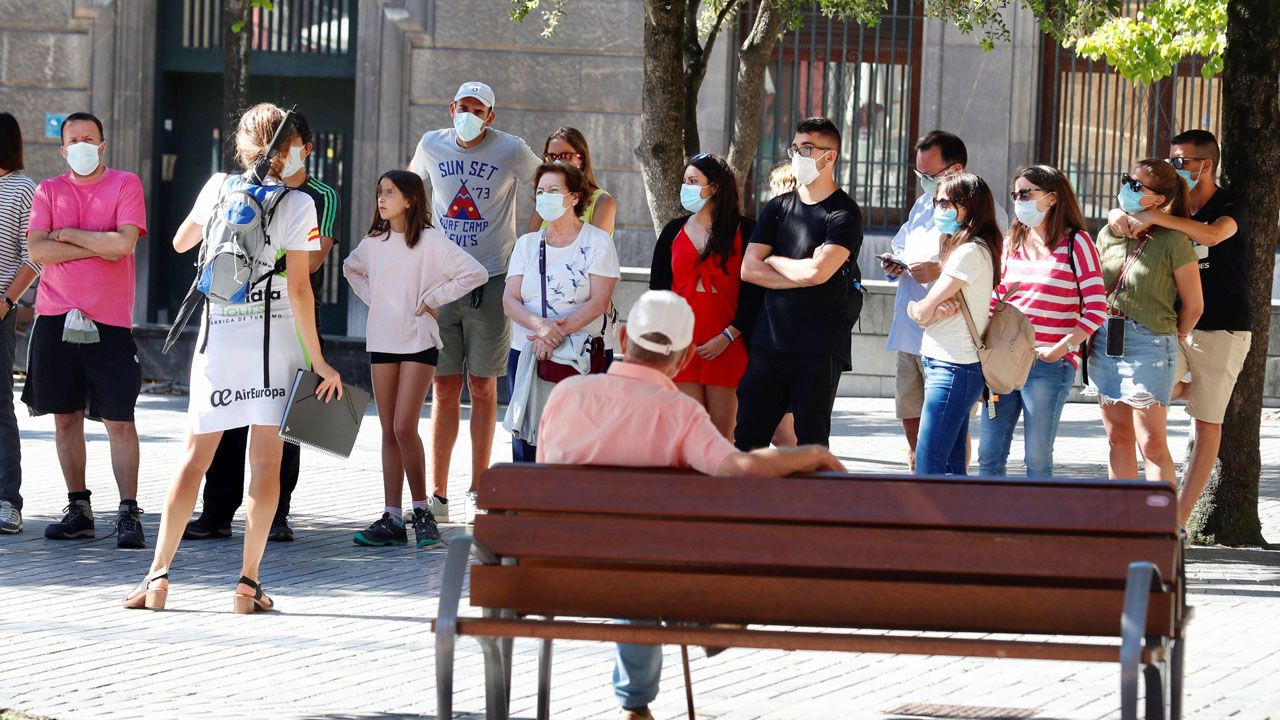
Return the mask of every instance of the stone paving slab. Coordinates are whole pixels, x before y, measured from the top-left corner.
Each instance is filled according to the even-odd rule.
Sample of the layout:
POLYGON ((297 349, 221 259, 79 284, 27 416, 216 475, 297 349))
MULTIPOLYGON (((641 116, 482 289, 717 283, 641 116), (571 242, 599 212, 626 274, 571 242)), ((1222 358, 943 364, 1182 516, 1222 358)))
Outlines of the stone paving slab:
MULTIPOLYGON (((433 639, 426 621, 434 616, 445 551, 355 547, 350 534, 374 519, 382 506, 376 419, 368 417, 353 457, 345 463, 305 450, 293 518, 298 538, 293 544, 269 544, 262 575, 282 612, 250 617, 232 615, 231 596, 238 573, 241 525, 237 520, 235 540, 185 542, 177 557, 167 612, 123 611, 117 603, 149 565, 150 551, 118 551, 103 521, 96 541, 46 541, 41 532, 66 503, 49 418, 22 418, 27 531, 0 539, 0 706, 55 718, 252 717, 374 720, 435 717, 433 639)), ((1040 661, 731 650, 711 660, 690 651, 699 717, 713 719, 916 718, 926 704, 1030 710, 1029 717, 1063 720, 1116 717, 1119 673, 1115 666, 1040 661)), ((1280 718, 1280 551, 1197 548, 1190 551, 1190 594, 1198 612, 1191 628, 1187 674, 1188 718, 1280 718)), ((888 399, 842 399, 837 402, 833 448, 857 472, 903 472, 906 445, 888 399)), ((564 642, 556 645, 552 716, 559 718, 613 718, 617 712, 609 684, 613 648, 602 644, 564 642)), ((140 498, 151 539, 178 451, 186 398, 144 395, 138 412, 143 449, 140 498)), ((1089 476, 1105 472, 1106 447, 1096 406, 1068 405, 1058 446, 1059 474, 1089 476)), ((1263 524, 1271 541, 1280 541, 1280 422, 1263 425, 1263 524)), ((483 718, 482 660, 477 644, 463 638, 458 646, 455 717, 483 718)), ((89 481, 98 515, 109 517, 116 500, 103 428, 89 424, 89 481)), ((535 715, 536 643, 516 642, 512 717, 531 718, 535 715)), ((653 708, 658 718, 684 718, 684 688, 677 647, 667 647, 663 690, 653 708)), ((469 479, 465 429, 455 452, 449 495, 460 499, 469 479)), ((1181 449, 1189 425, 1184 412, 1171 413, 1171 446, 1181 449)), ((500 430, 493 460, 509 458, 509 447, 500 430)), ((462 531, 462 525, 449 524, 446 539, 462 531)))

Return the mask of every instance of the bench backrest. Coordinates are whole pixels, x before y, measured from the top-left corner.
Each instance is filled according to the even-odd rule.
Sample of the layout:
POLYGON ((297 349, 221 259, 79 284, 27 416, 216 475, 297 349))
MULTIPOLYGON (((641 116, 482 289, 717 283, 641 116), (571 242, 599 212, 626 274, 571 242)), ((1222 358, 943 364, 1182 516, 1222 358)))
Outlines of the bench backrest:
POLYGON ((1152 594, 1147 632, 1172 635, 1178 628, 1180 550, 1174 489, 1164 484, 1118 481, 933 478, 825 474, 775 480, 708 477, 685 471, 533 465, 499 465, 481 476, 477 502, 490 513, 476 518, 475 541, 504 562, 473 568, 471 601, 474 606, 515 610, 519 614, 896 629, 1118 636, 1128 563, 1148 560, 1158 567, 1166 587, 1152 594))

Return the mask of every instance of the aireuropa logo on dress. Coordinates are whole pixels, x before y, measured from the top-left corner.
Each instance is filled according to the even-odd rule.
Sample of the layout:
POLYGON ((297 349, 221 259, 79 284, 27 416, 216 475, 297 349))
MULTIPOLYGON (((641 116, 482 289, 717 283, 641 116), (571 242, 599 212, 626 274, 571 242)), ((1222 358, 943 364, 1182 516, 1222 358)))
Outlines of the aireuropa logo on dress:
POLYGON ((264 399, 283 399, 286 395, 285 389, 281 388, 264 387, 235 390, 229 389, 216 389, 212 391, 210 398, 210 405, 215 408, 224 407, 247 400, 264 399))

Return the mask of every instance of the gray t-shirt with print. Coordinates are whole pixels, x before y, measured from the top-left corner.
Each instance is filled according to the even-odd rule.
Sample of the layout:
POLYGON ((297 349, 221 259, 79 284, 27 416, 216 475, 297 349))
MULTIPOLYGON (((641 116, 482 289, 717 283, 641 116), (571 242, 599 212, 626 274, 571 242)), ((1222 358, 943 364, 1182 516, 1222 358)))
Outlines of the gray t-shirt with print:
POLYGON ((471 148, 460 147, 452 127, 428 132, 420 139, 410 166, 427 184, 432 206, 432 221, 447 237, 465 250, 483 265, 491 277, 505 275, 516 238, 516 193, 518 185, 531 182, 533 174, 541 161, 521 138, 489 128, 480 144, 471 148))

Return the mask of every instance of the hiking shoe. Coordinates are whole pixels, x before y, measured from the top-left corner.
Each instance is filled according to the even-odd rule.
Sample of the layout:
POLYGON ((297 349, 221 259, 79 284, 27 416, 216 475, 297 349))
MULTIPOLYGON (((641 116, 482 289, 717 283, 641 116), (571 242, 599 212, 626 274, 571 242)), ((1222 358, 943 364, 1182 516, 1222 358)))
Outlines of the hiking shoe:
POLYGON ((364 530, 356 532, 353 537, 354 544, 374 547, 381 546, 407 545, 407 530, 403 521, 392 517, 389 513, 384 512, 380 519, 376 521, 364 530))
POLYGON ((143 511, 134 503, 127 505, 121 505, 116 523, 117 547, 124 549, 140 549, 146 547, 141 517, 143 511))
POLYGON ((22 516, 20 510, 8 501, 0 500, 0 534, 16 534, 21 532, 23 528, 22 516))
POLYGON ((414 527, 416 540, 416 547, 421 548, 436 545, 442 542, 441 534, 434 516, 428 508, 414 508, 412 522, 414 527))
POLYGON ((49 524, 45 529, 45 537, 49 539, 67 539, 90 538, 95 537, 95 526, 91 506, 89 500, 76 500, 71 502, 64 509, 64 515, 61 521, 49 524))
POLYGON ((272 525, 268 535, 268 540, 278 542, 289 542, 294 540, 294 534, 287 521, 287 516, 282 515, 278 515, 274 517, 272 525))
POLYGON ((219 539, 230 538, 232 534, 230 524, 222 525, 216 524, 204 513, 196 519, 188 522, 183 535, 183 539, 188 540, 219 539))

